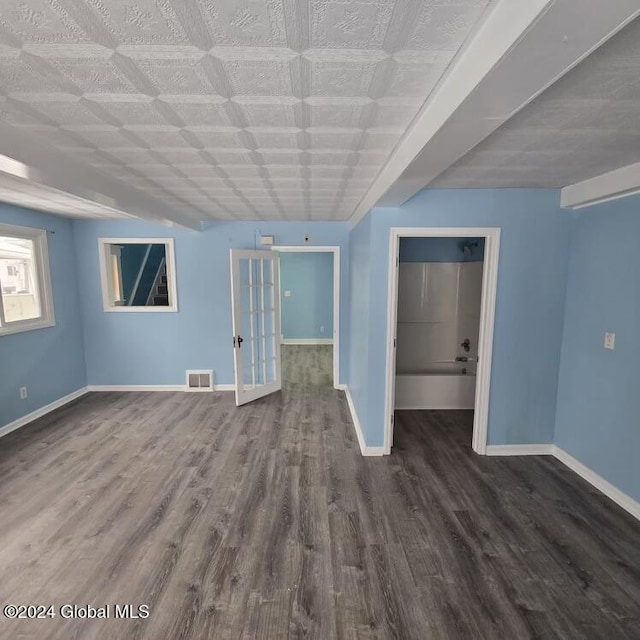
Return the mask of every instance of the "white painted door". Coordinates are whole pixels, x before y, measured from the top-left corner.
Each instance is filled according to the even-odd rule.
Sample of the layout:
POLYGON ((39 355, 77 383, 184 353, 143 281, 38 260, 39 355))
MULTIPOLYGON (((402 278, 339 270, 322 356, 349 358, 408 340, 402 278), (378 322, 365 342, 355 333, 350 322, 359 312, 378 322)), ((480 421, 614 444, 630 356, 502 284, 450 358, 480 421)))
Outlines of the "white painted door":
POLYGON ((281 389, 280 325, 279 264, 278 254, 270 251, 232 250, 230 251, 231 271, 233 337, 236 395, 236 402, 238 406, 262 397, 281 389))

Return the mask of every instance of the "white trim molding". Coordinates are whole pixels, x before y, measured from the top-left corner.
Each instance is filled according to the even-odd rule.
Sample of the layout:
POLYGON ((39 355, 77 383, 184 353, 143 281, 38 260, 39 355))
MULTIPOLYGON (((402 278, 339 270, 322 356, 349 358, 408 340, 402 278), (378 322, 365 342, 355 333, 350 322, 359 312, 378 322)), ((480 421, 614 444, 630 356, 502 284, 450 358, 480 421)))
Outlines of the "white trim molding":
POLYGON ((349 388, 345 387, 345 394, 355 430, 362 456, 368 457, 371 456, 381 456, 385 455, 385 448, 380 446, 376 447, 370 447, 366 445, 360 421, 357 414, 349 388))
MULTIPOLYGON (((147 391, 152 392, 188 392, 186 385, 89 385, 87 389, 91 392, 143 392, 147 391)), ((235 384, 214 384, 213 391, 235 391, 235 384)))
POLYGON ((88 390, 91 392, 138 392, 143 391, 164 392, 183 392, 187 389, 185 385, 89 385, 88 390))
POLYGON ((486 447, 486 456, 516 456, 539 455, 551 455, 598 490, 631 515, 640 520, 640 503, 630 496, 622 491, 574 457, 561 448, 554 444, 525 444, 521 445, 491 445, 486 447))
POLYGON ((285 339, 281 339, 281 344, 286 345, 332 345, 334 342, 334 340, 330 338, 325 339, 321 338, 299 339, 294 338, 292 339, 285 339))
POLYGON ((52 327, 56 325, 55 318, 47 237, 47 230, 41 228, 11 225, 0 223, 0 235, 31 241, 34 249, 31 256, 33 281, 31 285, 32 293, 39 304, 39 313, 38 317, 21 320, 7 320, 4 307, 3 297, 0 293, 0 337, 6 335, 52 327))
POLYGON ((472 447, 475 452, 482 455, 486 454, 494 329, 501 230, 497 227, 476 228, 462 227, 392 227, 389 231, 389 249, 387 311, 385 403, 385 453, 390 454, 393 441, 393 417, 395 409, 396 349, 399 254, 400 237, 483 237, 485 241, 478 350, 479 359, 477 368, 472 447))
POLYGON ((588 482, 623 509, 636 518, 640 520, 640 503, 630 496, 622 491, 591 469, 561 448, 553 444, 553 455, 561 462, 578 475, 588 482))
POLYGON ((550 444, 521 444, 517 445, 487 445, 486 450, 486 456, 516 456, 539 455, 554 455, 554 445, 550 444))
POLYGON ((1 427, 0 428, 0 437, 4 436, 59 408, 88 393, 89 387, 83 387, 25 415, 1 427))
POLYGON ((231 383, 232 384, 214 384, 214 391, 235 392, 236 387, 235 384, 231 383))
POLYGON ((561 207, 566 208, 579 209, 626 197, 640 193, 640 163, 635 163, 617 169, 565 187, 561 191, 561 207))
POLYGON ((303 252, 326 253, 333 253, 333 339, 329 339, 325 342, 321 339, 310 342, 294 341, 282 339, 280 344, 333 344, 333 385, 335 389, 341 389, 340 378, 340 258, 341 254, 339 246, 299 245, 271 245, 270 250, 280 252, 303 252))

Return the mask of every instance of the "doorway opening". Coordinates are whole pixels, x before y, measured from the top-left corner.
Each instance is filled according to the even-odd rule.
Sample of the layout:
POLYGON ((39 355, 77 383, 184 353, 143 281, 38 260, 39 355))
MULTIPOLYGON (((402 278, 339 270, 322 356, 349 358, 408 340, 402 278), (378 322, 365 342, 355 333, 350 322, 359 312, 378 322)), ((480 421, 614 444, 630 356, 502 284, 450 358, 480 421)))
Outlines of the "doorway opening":
POLYGON ((465 439, 477 453, 486 454, 489 393, 499 245, 499 229, 469 229, 393 228, 390 235, 389 305, 386 392, 387 413, 390 417, 385 437, 385 451, 390 453, 393 442, 394 427, 399 429, 405 418, 408 423, 456 425, 458 436, 465 439), (426 412, 417 414, 397 414, 403 410, 426 412))
POLYGON ((283 384, 304 380, 315 385, 339 387, 339 270, 340 252, 338 246, 274 246, 273 250, 278 252, 280 259, 280 317, 283 384))

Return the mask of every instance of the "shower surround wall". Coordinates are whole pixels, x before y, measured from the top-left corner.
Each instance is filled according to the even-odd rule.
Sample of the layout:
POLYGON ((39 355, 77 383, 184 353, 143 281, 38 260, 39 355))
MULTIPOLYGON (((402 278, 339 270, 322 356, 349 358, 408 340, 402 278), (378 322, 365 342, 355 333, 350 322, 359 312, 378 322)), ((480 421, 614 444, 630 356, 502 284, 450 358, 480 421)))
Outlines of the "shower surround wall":
POLYGON ((396 408, 429 409, 470 409, 474 407, 476 362, 479 331, 483 262, 401 262, 399 269, 396 369, 396 408), (465 351, 461 345, 468 338, 471 350, 465 351), (458 356, 471 358, 469 362, 455 362, 458 356))

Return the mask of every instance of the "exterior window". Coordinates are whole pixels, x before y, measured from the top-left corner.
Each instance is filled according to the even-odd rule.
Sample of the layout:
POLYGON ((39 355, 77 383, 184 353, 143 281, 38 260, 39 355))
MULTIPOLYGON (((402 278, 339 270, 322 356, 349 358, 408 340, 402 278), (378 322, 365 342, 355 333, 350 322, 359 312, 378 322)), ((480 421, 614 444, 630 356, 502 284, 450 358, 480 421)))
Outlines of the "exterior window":
POLYGON ((55 323, 53 310, 48 258, 46 231, 37 229, 0 224, 0 336, 7 334, 53 326, 55 323))

